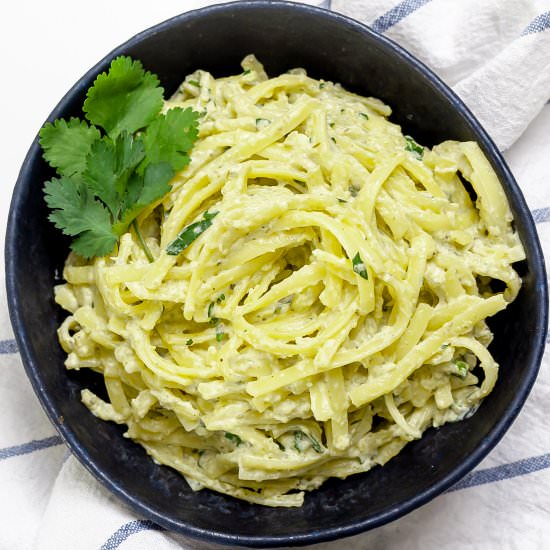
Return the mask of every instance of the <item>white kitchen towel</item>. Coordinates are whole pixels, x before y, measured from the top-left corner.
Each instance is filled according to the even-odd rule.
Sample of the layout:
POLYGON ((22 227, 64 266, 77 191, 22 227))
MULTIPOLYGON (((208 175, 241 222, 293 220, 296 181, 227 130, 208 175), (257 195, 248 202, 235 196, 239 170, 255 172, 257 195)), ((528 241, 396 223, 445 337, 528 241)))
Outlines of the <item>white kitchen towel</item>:
MULTIPOLYGON (((550 178, 547 166, 550 155, 550 6, 549 0, 308 0, 308 4, 317 4, 356 17, 407 48, 433 69, 460 94, 502 148, 533 212, 547 259, 550 255, 550 178)), ((0 550, 113 550, 199 548, 215 548, 162 530, 148 519, 137 516, 99 485, 67 451, 42 411, 25 376, 9 324, 4 290, 1 284, 0 311, 0 550)), ((475 470, 444 495, 398 521, 345 541, 350 550, 374 550, 545 549, 550 543, 550 385, 550 355, 546 353, 537 382, 521 414, 502 441, 475 470)), ((0 47, 4 53, 0 108, 3 131, 0 135, 4 182, 0 192, 0 227, 5 227, 11 190, 24 155, 38 128, 66 89, 98 59, 135 32, 185 10, 213 3, 208 0, 185 0, 161 3, 97 0, 83 11, 80 4, 67 0, 44 1, 30 0, 11 4, 0 22, 0 47)), ((338 549, 342 541, 317 545, 318 550, 338 549)))
POLYGON ((367 23, 375 30, 393 39, 423 61, 457 92, 484 126, 501 150, 507 149, 519 136, 540 111, 550 97, 550 32, 545 32, 550 26, 550 2, 526 0, 404 0, 398 3, 385 0, 332 0, 332 8, 367 23))

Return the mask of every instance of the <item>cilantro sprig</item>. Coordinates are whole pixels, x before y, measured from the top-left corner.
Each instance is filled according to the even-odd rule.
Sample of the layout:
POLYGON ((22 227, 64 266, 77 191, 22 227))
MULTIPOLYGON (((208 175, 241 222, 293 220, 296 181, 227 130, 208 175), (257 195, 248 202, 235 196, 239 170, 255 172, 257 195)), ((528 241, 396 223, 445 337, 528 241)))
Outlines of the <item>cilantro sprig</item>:
POLYGON ((173 108, 162 114, 163 90, 156 75, 144 70, 140 61, 122 56, 113 60, 107 73, 101 73, 87 93, 83 108, 86 120, 77 118, 59 119, 44 125, 39 134, 44 158, 57 172, 58 176, 45 183, 44 190, 46 203, 52 211, 48 217, 64 234, 75 237, 70 247, 78 254, 86 258, 105 255, 112 252, 119 238, 132 224, 148 258, 153 260, 134 220, 143 209, 164 196, 171 188, 170 183, 176 172, 184 168, 190 161, 189 154, 198 136, 198 113, 190 109, 173 108))

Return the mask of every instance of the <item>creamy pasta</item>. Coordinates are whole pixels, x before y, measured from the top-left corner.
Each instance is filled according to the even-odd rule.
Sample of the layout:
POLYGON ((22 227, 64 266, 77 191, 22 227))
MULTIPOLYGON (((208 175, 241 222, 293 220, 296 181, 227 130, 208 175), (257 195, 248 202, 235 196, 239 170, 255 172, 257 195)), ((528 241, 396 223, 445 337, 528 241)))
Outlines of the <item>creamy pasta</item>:
POLYGON ((113 255, 87 261, 70 254, 63 272, 67 283, 55 287, 55 300, 70 314, 58 330, 68 369, 90 368, 104 376, 106 400, 84 389, 81 401, 99 418, 128 426, 125 435, 140 444, 155 461, 180 471, 193 489, 207 488, 256 503, 272 506, 301 506, 305 491, 317 488, 329 477, 343 478, 386 463, 410 441, 421 437, 425 430, 470 416, 495 385, 498 367, 487 348, 493 337, 485 321, 517 296, 521 281, 512 264, 525 258, 505 195, 491 166, 476 143, 445 142, 430 149, 422 147, 389 120, 390 108, 377 99, 358 96, 331 82, 312 79, 300 68, 270 79, 254 56, 246 57, 241 74, 219 79, 202 70, 189 75, 164 107, 191 107, 201 113, 200 134, 188 167, 175 176, 170 193, 139 216, 137 223, 155 261, 149 262, 133 230, 123 235, 113 255))

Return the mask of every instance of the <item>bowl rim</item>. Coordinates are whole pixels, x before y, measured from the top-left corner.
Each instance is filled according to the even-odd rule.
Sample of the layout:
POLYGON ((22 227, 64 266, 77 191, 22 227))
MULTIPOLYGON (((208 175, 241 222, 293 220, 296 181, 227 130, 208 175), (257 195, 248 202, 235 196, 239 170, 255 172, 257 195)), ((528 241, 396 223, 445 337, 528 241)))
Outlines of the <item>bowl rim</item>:
POLYGON ((518 210, 524 216, 526 241, 530 242, 533 250, 532 265, 536 289, 540 297, 538 309, 539 323, 533 347, 536 352, 521 385, 510 402, 506 414, 502 416, 470 456, 444 478, 391 509, 373 515, 363 520, 328 528, 322 527, 295 535, 239 535, 197 527, 161 514, 135 496, 122 489, 115 478, 107 475, 93 462, 73 431, 60 421, 59 412, 53 399, 46 393, 30 346, 16 291, 16 251, 14 245, 19 213, 24 204, 22 198, 24 185, 30 180, 31 165, 40 151, 37 135, 25 158, 14 188, 9 212, 5 244, 5 261, 7 296, 10 318, 18 347, 26 373, 37 396, 48 417, 72 452, 86 469, 105 487, 135 511, 167 529, 211 543, 260 547, 270 547, 288 545, 297 546, 328 541, 357 534, 388 523, 401 517, 426 503, 445 491, 474 468, 502 438, 517 416, 535 381, 544 351, 548 324, 548 291, 544 258, 532 216, 521 191, 503 157, 490 137, 465 104, 433 71, 398 44, 355 19, 323 8, 285 0, 240 0, 186 11, 139 32, 112 50, 83 75, 62 98, 47 118, 48 122, 61 116, 65 105, 70 98, 85 91, 88 86, 84 84, 99 73, 104 65, 130 47, 181 22, 222 12, 285 8, 330 19, 376 41, 424 75, 435 89, 446 98, 465 120, 484 147, 491 161, 498 166, 504 177, 502 183, 518 210))

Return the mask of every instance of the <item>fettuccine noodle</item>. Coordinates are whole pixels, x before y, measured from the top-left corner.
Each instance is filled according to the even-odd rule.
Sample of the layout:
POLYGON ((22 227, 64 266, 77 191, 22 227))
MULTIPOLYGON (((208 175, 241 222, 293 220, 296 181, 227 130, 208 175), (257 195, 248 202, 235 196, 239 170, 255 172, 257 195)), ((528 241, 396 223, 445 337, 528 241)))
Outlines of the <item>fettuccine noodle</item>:
POLYGON ((55 287, 56 301, 70 313, 58 331, 69 369, 91 368, 104 376, 107 398, 83 390, 83 403, 99 418, 127 425, 127 436, 141 444, 154 460, 182 472, 192 489, 208 488, 255 503, 273 506, 301 506, 305 491, 317 488, 329 477, 343 478, 385 463, 426 430, 471 415, 496 382, 498 366, 487 349, 492 337, 485 321, 515 298, 522 283, 512 264, 525 258, 523 248, 514 230, 507 199, 492 168, 476 143, 445 142, 430 149, 420 147, 387 119, 391 109, 376 99, 358 96, 333 83, 314 80, 298 69, 269 80, 259 62, 251 55, 243 60, 243 74, 217 79, 202 70, 188 76, 165 107, 192 107, 201 113, 200 134, 189 166, 176 176, 170 194, 140 215, 138 223, 155 260, 150 264, 134 231, 124 234, 114 255, 87 262, 71 254, 63 271, 67 283, 55 287), (189 225, 194 240, 178 254, 166 252, 189 225))

